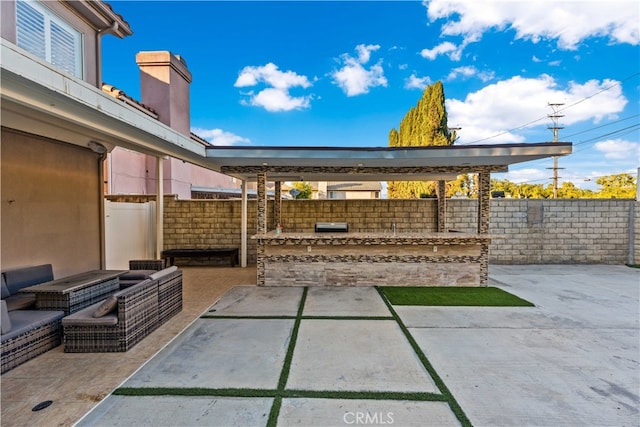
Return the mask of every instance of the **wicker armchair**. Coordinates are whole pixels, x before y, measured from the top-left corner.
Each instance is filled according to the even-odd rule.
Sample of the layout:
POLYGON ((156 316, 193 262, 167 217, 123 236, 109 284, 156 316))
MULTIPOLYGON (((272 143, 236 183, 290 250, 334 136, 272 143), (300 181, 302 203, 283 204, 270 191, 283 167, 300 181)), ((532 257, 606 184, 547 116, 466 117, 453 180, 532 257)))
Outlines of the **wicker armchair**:
POLYGON ((97 310, 102 307, 103 301, 64 318, 62 322, 64 333, 65 352, 123 352, 128 350, 161 325, 182 310, 182 271, 175 267, 171 267, 152 274, 148 279, 120 291, 113 295, 117 301, 115 310, 99 317, 95 317, 97 310))
POLYGON ((116 293, 117 305, 116 311, 97 318, 93 314, 102 303, 98 303, 66 317, 62 321, 64 333, 64 340, 65 352, 123 352, 128 350, 158 327, 158 282, 153 280, 147 280, 116 293))

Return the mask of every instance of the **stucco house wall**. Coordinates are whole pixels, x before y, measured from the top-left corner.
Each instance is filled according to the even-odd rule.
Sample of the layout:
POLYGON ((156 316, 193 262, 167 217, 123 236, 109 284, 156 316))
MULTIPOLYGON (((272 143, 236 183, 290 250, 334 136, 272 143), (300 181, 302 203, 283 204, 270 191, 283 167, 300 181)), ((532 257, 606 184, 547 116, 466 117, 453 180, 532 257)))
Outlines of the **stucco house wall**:
POLYGON ((5 269, 45 263, 52 263, 55 277, 62 277, 84 271, 100 268, 101 251, 100 232, 99 174, 98 155, 88 149, 2 128, 2 153, 0 157, 1 211, 0 268, 5 269))

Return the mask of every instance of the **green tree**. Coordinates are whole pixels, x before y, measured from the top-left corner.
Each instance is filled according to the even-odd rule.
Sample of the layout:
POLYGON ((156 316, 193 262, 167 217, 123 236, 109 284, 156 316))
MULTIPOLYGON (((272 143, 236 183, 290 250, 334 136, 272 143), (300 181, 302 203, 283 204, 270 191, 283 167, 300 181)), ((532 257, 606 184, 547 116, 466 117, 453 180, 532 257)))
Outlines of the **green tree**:
MULTIPOLYGON (((389 134, 389 147, 397 147, 444 145, 452 145, 456 135, 448 130, 447 115, 445 105, 445 98, 443 84, 439 81, 426 87, 421 98, 415 106, 410 108, 400 123, 398 130, 392 129, 389 134)), ((424 182, 390 181, 387 188, 388 198, 418 198, 428 196, 436 195, 435 182, 424 182)))
POLYGON ((458 176, 456 180, 447 182, 446 187, 446 197, 456 197, 477 198, 478 194, 478 174, 463 174, 458 176))
POLYGON ((597 178, 596 182, 601 188, 596 193, 598 198, 636 198, 637 179, 628 173, 622 173, 620 174, 605 176, 597 178))
POLYGON ((292 187, 299 191, 299 194, 294 198, 297 199, 310 199, 312 195, 312 188, 310 184, 306 182, 293 182, 292 187))

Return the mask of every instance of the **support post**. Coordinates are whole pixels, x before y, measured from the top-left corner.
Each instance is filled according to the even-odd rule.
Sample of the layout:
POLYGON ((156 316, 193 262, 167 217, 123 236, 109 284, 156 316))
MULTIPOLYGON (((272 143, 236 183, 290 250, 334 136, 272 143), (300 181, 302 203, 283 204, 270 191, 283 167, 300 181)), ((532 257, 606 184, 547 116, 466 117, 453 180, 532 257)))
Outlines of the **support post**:
POLYGON ((281 190, 281 181, 276 181, 275 183, 275 187, 274 210, 274 220, 276 227, 278 224, 282 225, 281 209, 282 205, 281 190))
POLYGON ((247 229, 248 227, 247 222, 248 218, 247 216, 248 206, 247 185, 247 181, 243 180, 241 184, 242 188, 241 215, 241 243, 240 247, 241 251, 240 262, 241 267, 247 267, 247 229))
POLYGON ((478 178, 479 185, 478 194, 478 234, 487 234, 489 231, 490 209, 490 172, 480 172, 478 178))
POLYGON ((437 199, 438 203, 437 210, 437 232, 446 232, 446 182, 441 180, 437 182, 437 199))
POLYGON ((164 174, 163 170, 164 162, 164 157, 157 157, 156 160, 156 254, 155 258, 160 260, 163 247, 163 224, 164 202, 164 174))
POLYGON ((259 234, 267 232, 267 202, 266 183, 266 179, 267 175, 266 172, 261 172, 257 174, 257 233, 259 234))

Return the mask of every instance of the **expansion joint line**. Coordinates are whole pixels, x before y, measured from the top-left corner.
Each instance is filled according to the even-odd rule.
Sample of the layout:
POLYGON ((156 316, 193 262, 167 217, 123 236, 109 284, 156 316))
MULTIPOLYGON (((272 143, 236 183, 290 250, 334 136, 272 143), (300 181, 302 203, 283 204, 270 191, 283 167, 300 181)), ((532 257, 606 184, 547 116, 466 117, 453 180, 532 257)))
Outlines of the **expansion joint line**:
POLYGON ((269 416, 267 424, 267 427, 276 427, 284 393, 290 370, 298 334, 308 290, 308 287, 304 287, 298 310, 292 330, 290 339, 281 374, 279 379, 275 396, 269 416))
POLYGON ((472 427, 472 424, 442 379, 437 373, 435 369, 417 343, 414 338, 382 291, 379 287, 375 287, 377 291, 389 310, 424 367, 432 378, 451 409, 463 427, 472 427))

